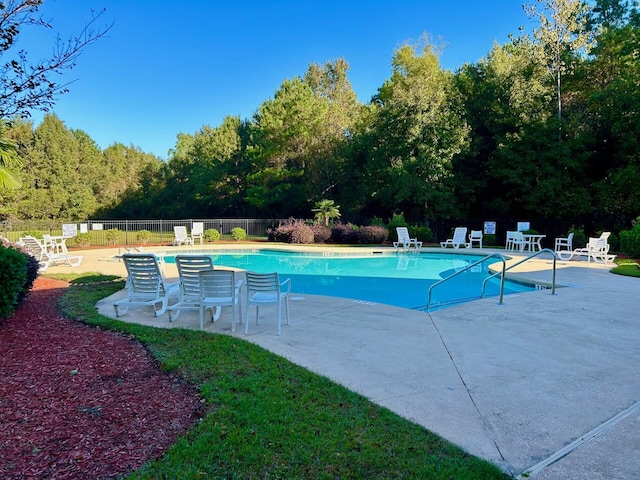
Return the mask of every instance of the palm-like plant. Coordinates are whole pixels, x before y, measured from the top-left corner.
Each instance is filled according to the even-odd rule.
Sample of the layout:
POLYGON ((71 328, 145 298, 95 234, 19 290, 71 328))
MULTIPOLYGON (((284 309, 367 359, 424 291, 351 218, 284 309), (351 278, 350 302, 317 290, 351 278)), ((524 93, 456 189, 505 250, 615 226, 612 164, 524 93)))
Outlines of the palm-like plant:
POLYGON ((17 144, 5 136, 6 124, 2 123, 0 126, 0 188, 17 188, 21 186, 21 181, 17 174, 13 170, 13 168, 22 166, 17 153, 17 144))
POLYGON ((336 203, 332 200, 324 199, 315 203, 315 207, 311 210, 316 213, 315 218, 319 221, 321 221, 324 225, 329 226, 330 220, 340 217, 339 206, 334 204, 336 203))

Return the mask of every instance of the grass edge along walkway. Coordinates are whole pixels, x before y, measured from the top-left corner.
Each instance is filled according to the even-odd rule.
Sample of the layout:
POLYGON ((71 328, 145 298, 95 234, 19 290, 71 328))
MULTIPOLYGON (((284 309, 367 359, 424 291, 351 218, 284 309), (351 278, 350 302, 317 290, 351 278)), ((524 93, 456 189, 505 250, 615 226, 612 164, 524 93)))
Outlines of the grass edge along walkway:
POLYGON ((200 420, 162 456, 134 473, 129 478, 332 479, 368 478, 373 479, 509 479, 497 466, 469 454, 444 439, 320 375, 311 372, 250 342, 230 336, 183 329, 165 329, 123 322, 98 314, 95 303, 124 287, 121 278, 96 274, 54 276, 71 282, 59 304, 65 316, 91 325, 132 335, 148 349, 163 370, 177 373, 196 386, 206 403, 200 420))

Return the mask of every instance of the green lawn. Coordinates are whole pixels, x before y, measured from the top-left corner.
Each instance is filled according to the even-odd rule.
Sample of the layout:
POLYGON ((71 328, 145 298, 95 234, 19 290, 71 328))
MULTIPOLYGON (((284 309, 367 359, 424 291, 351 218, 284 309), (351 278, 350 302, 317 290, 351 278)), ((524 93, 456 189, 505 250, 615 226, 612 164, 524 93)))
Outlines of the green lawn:
POLYGON ((494 465, 470 455, 422 427, 412 423, 319 375, 310 372, 243 339, 182 329, 160 329, 114 320, 96 313, 95 302, 124 287, 120 278, 89 274, 64 278, 71 281, 71 285, 59 302, 64 314, 88 324, 132 334, 149 349, 164 370, 176 372, 198 387, 207 407, 201 420, 160 459, 137 471, 131 478, 320 479, 509 479, 494 465))
POLYGON ((640 278, 640 268, 638 263, 634 260, 616 259, 616 266, 611 271, 612 273, 627 276, 636 277, 640 278))

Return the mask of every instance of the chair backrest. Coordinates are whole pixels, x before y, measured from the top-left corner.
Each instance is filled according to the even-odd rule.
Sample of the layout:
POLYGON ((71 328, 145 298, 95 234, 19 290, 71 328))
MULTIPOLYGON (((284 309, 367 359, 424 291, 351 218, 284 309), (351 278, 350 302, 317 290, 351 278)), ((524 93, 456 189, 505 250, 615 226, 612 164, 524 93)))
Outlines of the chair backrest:
POLYGON ((469 236, 470 240, 480 240, 483 238, 483 234, 482 231, 478 230, 471 230, 470 234, 469 236))
POLYGON ((453 240, 454 243, 464 243, 466 240, 467 228, 465 227, 457 227, 454 231, 453 240))
POLYGON ((204 227, 204 222, 193 222, 192 226, 192 230, 191 232, 192 236, 198 236, 203 235, 204 227))
POLYGON ((200 299, 211 298, 221 298, 230 299, 234 298, 236 294, 235 279, 235 272, 231 270, 204 270, 199 273, 200 293, 200 299))
POLYGON ((43 244, 45 248, 49 247, 49 248, 53 247, 55 243, 50 234, 43 234, 43 244))
POLYGON ((184 240, 188 238, 187 234, 187 230, 185 226, 174 226, 174 234, 176 239, 179 240, 184 240))
POLYGON ((277 272, 269 273, 264 273, 246 272, 246 277, 247 291, 250 296, 250 292, 265 292, 280 293, 280 284, 277 272))
POLYGON ((407 227, 396 227, 397 237, 398 235, 398 241, 401 243, 408 243, 410 242, 410 238, 409 234, 408 229, 407 227))
POLYGON ((36 238, 32 236, 25 236, 20 239, 24 245, 24 248, 32 255, 39 259, 40 259, 48 253, 44 245, 36 238))
POLYGON ((191 296, 198 297, 200 294, 200 280, 199 273, 203 271, 213 271, 214 267, 212 257, 207 255, 176 255, 175 259, 180 281, 181 294, 184 296, 191 296))
POLYGON ((160 270, 157 257, 153 254, 127 253, 122 256, 128 275, 128 287, 130 292, 136 294, 148 294, 165 295, 164 282, 160 270))
POLYGON ((512 236, 512 240, 516 242, 524 242, 524 235, 522 231, 514 231, 516 232, 511 232, 512 236))
POLYGON ((607 242, 608 235, 603 238, 602 236, 598 238, 590 237, 587 245, 587 249, 591 252, 604 253, 608 253, 610 246, 607 242))

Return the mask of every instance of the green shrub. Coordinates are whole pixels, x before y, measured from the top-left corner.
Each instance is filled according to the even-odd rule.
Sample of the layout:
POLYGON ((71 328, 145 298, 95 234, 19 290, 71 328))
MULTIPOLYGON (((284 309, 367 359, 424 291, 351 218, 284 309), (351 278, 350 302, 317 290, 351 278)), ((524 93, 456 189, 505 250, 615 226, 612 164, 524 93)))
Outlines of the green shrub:
POLYGON ((27 270, 30 255, 27 254, 13 247, 6 247, 0 244, 0 318, 5 318, 11 316, 19 303, 26 293, 25 289, 28 281, 27 270))
POLYGON ((151 238, 152 234, 150 231, 146 230, 141 230, 137 232, 136 237, 137 241, 143 245, 147 244, 151 238))
POLYGON ((363 244, 381 244, 385 242, 388 237, 389 233, 386 227, 377 225, 372 225, 368 226, 363 226, 356 232, 356 236, 358 243, 363 244))
POLYGON ((423 226, 410 226, 408 228, 409 234, 411 238, 416 238, 420 241, 425 243, 433 241, 434 235, 432 231, 429 227, 423 226))
POLYGON ((81 233, 76 235, 73 239, 69 239, 68 242, 70 246, 75 246, 83 248, 89 247, 91 244, 91 234, 87 233, 81 233))
POLYGON ((398 241, 396 227, 408 227, 408 224, 405 219, 403 213, 398 214, 394 214, 387 225, 387 228, 389 232, 389 239, 393 241, 398 241))
POLYGON ((497 239, 495 234, 483 234, 483 247, 488 247, 495 246, 497 243, 497 239))
POLYGON ((632 222, 632 230, 622 230, 619 235, 620 247, 620 251, 625 254, 634 259, 640 259, 640 216, 632 222))
POLYGON ((203 236, 206 241, 210 242, 214 242, 219 240, 221 236, 219 231, 215 228, 211 228, 204 231, 203 236))
MULTIPOLYGON (((586 235, 584 231, 584 227, 580 226, 581 227, 572 226, 567 233, 573 233, 574 235, 572 240, 572 244, 573 248, 582 248, 586 246, 587 240, 586 235)), ((565 235, 565 237, 567 236, 569 235, 565 235)))
POLYGON ((41 231, 33 229, 28 229, 23 232, 22 236, 30 236, 41 239, 43 238, 43 235, 41 231))
POLYGON ((119 240, 121 232, 119 229, 113 228, 115 229, 110 229, 105 231, 105 237, 108 245, 114 245, 119 243, 119 240))
POLYGON ((236 227, 231 230, 231 236, 234 241, 238 241, 246 239, 247 235, 245 230, 240 227, 236 227))

